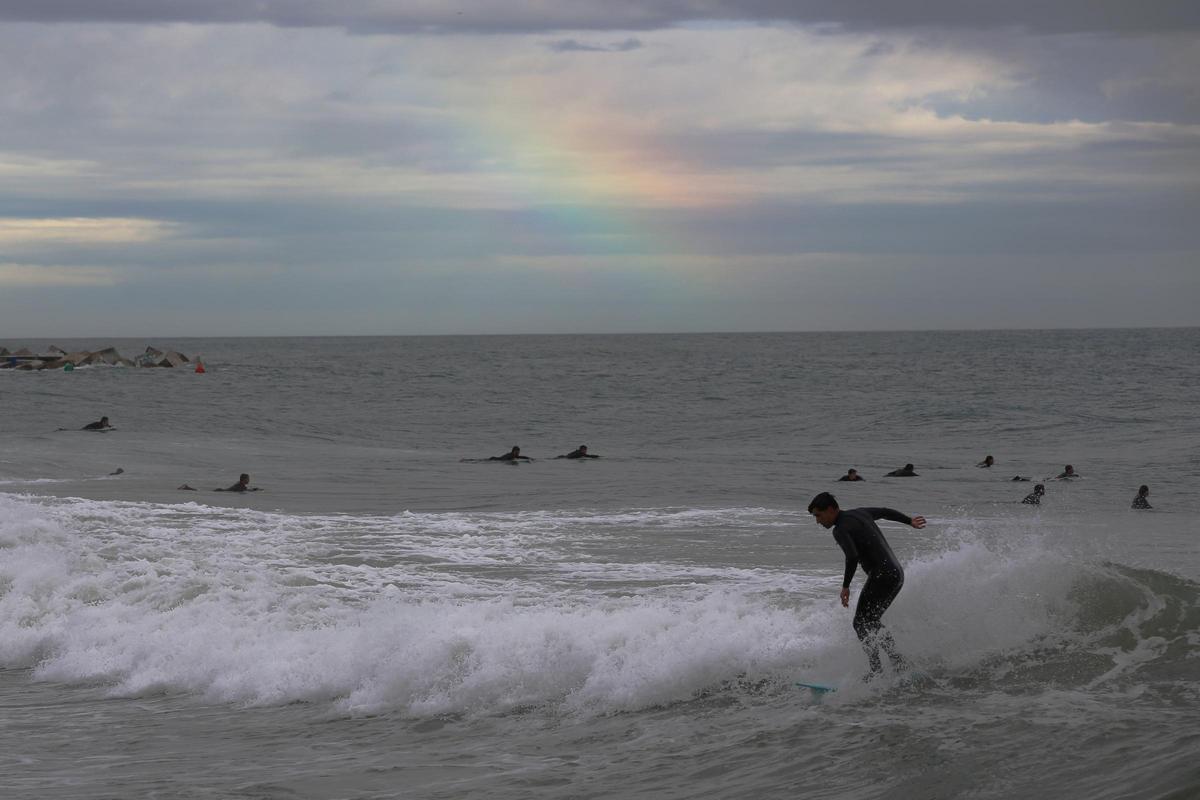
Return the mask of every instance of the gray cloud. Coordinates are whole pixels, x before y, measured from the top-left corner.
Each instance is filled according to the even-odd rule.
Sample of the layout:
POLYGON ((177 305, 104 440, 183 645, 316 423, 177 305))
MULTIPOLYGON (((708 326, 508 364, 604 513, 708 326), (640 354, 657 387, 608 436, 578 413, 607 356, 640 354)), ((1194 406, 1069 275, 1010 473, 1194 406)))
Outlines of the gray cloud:
POLYGON ((610 46, 610 50, 620 52, 627 52, 639 49, 644 46, 641 41, 635 38, 630 38, 621 42, 615 43, 610 46))
POLYGON ((973 119, 1014 120, 1034 122, 1135 120, 1188 123, 1200 122, 1200 60, 1195 35, 1170 34, 1117 37, 1093 34, 1074 34, 1051 36, 1014 36, 999 31, 956 35, 950 44, 926 35, 923 42, 933 47, 949 46, 989 55, 1000 63, 1012 64, 1020 82, 1008 88, 992 88, 969 97, 925 97, 924 104, 944 114, 958 114, 973 119))
MULTIPOLYGON (((1009 29, 833 34, 743 26, 700 26, 643 37, 575 29, 548 47, 561 52, 629 52, 622 58, 559 57, 546 53, 549 22, 529 36, 360 38, 321 28, 52 25, 7 25, 0 33, 0 217, 33 220, 135 220, 165 234, 127 242, 9 237, 0 264, 47 272, 44 285, 5 286, 0 295, 1 334, 99 334, 410 333, 524 331, 838 328, 846 307, 864 308, 876 327, 1196 324, 1199 181, 1197 119, 1195 35, 1030 35, 1009 29), (112 276, 112 284, 73 285, 49 279, 70 274, 112 276), (652 197, 657 180, 682 188, 652 197)), ((218 23, 274 13, 283 5, 146 3, 121 5, 129 23, 161 11, 207 10, 218 23)), ((680 3, 653 6, 658 25, 728 8, 770 10, 770 3, 680 3)), ((313 26, 325 6, 290 3, 269 22, 313 26)), ((377 31, 375 12, 353 3, 336 24, 377 31)), ((651 18, 618 4, 603 11, 627 30, 651 18)), ((600 12, 567 3, 548 12, 564 22, 600 12)), ((71 19, 71 5, 37 5, 71 19)), ((532 12, 505 22, 536 27, 532 12)))
POLYGON ((631 38, 608 45, 593 45, 581 43, 573 39, 562 40, 549 43, 548 48, 554 52, 628 52, 639 49, 644 46, 641 41, 635 38, 631 38))
POLYGON ((0 6, 0 20, 36 22, 201 23, 238 23, 261 22, 283 27, 337 27, 359 33, 444 32, 501 32, 571 30, 645 30, 712 20, 743 22, 788 22, 802 24, 833 24, 862 29, 941 27, 970 29, 1019 28, 1037 32, 1094 32, 1133 33, 1200 29, 1200 4, 1183 0, 1058 0, 1049 3, 1044 0, 925 0, 921 2, 816 0, 613 0, 602 4, 586 0, 563 0, 550 4, 528 0, 465 0, 452 4, 382 4, 365 0, 260 0, 254 3, 243 0, 8 0, 0 6))
POLYGON ((817 256, 763 264, 741 261, 719 282, 665 279, 663 274, 635 263, 619 266, 598 262, 566 275, 532 267, 479 271, 443 267, 405 270, 401 290, 394 267, 354 264, 335 269, 295 271, 285 276, 236 263, 219 281, 199 272, 183 276, 149 273, 137 283, 118 286, 59 287, 0 294, 0 335, 8 337, 398 334, 527 332, 533 333, 719 330, 858 330, 1160 326, 1196 325, 1194 298, 1200 290, 1200 275, 1189 256, 1166 254, 1138 258, 1098 255, 1083 265, 1053 256, 878 256, 855 258, 817 256))

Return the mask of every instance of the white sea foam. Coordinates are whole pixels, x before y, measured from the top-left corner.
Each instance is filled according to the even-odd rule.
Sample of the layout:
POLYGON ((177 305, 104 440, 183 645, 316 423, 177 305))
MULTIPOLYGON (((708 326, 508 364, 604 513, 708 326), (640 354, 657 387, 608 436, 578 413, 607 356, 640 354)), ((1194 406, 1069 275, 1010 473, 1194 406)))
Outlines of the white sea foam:
MULTIPOLYGON (((788 568, 728 568, 682 563, 615 563, 580 560, 568 544, 596 532, 595 517, 552 513, 405 515, 393 517, 301 516, 204 507, 27 498, 0 494, 0 666, 34 667, 37 678, 71 683, 98 682, 120 696, 179 691, 219 702, 273 704, 303 701, 326 703, 339 713, 493 713, 526 706, 552 706, 567 712, 611 712, 680 701, 739 677, 784 683, 796 677, 842 681, 862 673, 865 661, 850 628, 851 612, 836 605, 836 577, 788 568)), ((1000 549, 964 535, 957 544, 910 560, 907 585, 886 619, 909 658, 952 670, 971 670, 995 656, 1079 640, 1080 609, 1071 588, 1098 567, 1082 567, 1036 542, 1000 549)), ((644 512, 600 516, 600 529, 618 517, 688 529, 697 519, 770 517, 766 511, 644 512)))

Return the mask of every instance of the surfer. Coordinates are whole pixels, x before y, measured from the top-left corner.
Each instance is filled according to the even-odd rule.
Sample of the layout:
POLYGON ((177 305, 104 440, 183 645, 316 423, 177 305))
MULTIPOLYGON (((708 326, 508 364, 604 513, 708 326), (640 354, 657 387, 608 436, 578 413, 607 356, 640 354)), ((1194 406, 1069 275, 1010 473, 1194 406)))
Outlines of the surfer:
POLYGON ((97 431, 111 428, 114 427, 109 424, 109 419, 107 416, 103 416, 99 421, 93 422, 83 426, 82 430, 92 430, 97 431))
POLYGON ((1045 492, 1044 484, 1035 484, 1034 490, 1021 501, 1023 504, 1036 505, 1040 505, 1041 499, 1045 492))
POLYGON ((984 460, 976 465, 977 467, 984 468, 989 468, 993 466, 995 462, 993 456, 987 455, 984 460))
POLYGON ((886 474, 886 477, 914 477, 919 476, 914 470, 914 465, 910 463, 901 468, 894 470, 886 474))
POLYGON ((838 479, 839 482, 850 481, 848 482, 861 481, 865 480, 858 474, 857 469, 850 468, 846 474, 838 479))
POLYGON ((247 473, 241 474, 237 483, 225 489, 218 488, 213 491, 238 492, 245 492, 260 491, 258 487, 252 488, 249 486, 250 478, 247 473))
POLYGON ((577 449, 565 455, 556 456, 556 458, 574 459, 593 458, 598 458, 601 456, 589 454, 588 449, 586 445, 580 445, 577 449))
POLYGON ((1031 478, 1023 476, 1017 475, 1010 479, 1011 482, 1030 482, 1031 478))
POLYGON ((849 607, 850 585, 857 567, 861 564, 868 577, 860 592, 853 622, 853 627, 867 654, 873 676, 882 672, 879 650, 883 648, 895 670, 902 671, 907 664, 897 651, 893 637, 882 624, 881 618, 903 586, 904 574, 901 566, 874 520, 887 519, 920 529, 925 527, 926 521, 922 516, 910 517, 890 508, 864 508, 841 510, 835 497, 826 491, 814 497, 807 509, 820 525, 833 531, 833 536, 845 555, 845 568, 840 597, 842 607, 849 607))
POLYGON ((1065 467, 1063 472, 1056 476, 1055 480, 1068 480, 1080 477, 1075 471, 1073 465, 1067 464, 1065 467))
POLYGON ((1152 506, 1148 503, 1148 498, 1150 491, 1147 485, 1143 485, 1139 487, 1138 493, 1132 502, 1131 509, 1152 509, 1152 506))
POLYGON ((488 459, 490 461, 501 461, 514 462, 518 460, 533 460, 529 457, 520 455, 520 448, 517 446, 513 446, 510 452, 500 456, 495 456, 488 459))

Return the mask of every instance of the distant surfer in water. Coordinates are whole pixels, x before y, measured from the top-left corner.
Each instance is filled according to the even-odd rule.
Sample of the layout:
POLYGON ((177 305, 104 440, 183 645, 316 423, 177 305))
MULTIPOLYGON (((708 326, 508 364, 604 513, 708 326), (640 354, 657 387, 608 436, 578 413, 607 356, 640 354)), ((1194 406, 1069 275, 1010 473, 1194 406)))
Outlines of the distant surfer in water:
POLYGON ((886 474, 886 477, 915 477, 919 476, 914 470, 914 465, 910 463, 903 467, 886 474))
POLYGON ((247 492, 260 491, 258 487, 252 488, 249 486, 250 478, 247 473, 241 474, 237 483, 225 489, 218 488, 213 491, 240 492, 238 493, 247 492))
POLYGON ((83 426, 82 430, 91 430, 95 431, 108 429, 114 427, 109 424, 109 419, 107 416, 103 416, 99 421, 93 422, 83 426))
POLYGON ((580 445, 577 449, 565 455, 561 455, 556 457, 562 459, 562 458, 569 459, 599 458, 601 456, 589 454, 588 449, 586 445, 580 445))
POLYGON ((1153 509, 1148 500, 1150 492, 1149 488, 1146 484, 1139 487, 1138 492, 1131 505, 1131 509, 1153 509))
POLYGON ((839 482, 847 482, 862 481, 864 480, 858 473, 856 469, 850 468, 846 474, 838 479, 839 482))
POLYGON ((520 448, 517 446, 513 446, 509 453, 499 456, 490 457, 488 461, 499 461, 514 462, 520 460, 533 460, 529 457, 520 455, 520 448))
POLYGON ((987 455, 984 460, 976 465, 977 467, 982 468, 989 468, 993 466, 995 462, 993 456, 987 455))
POLYGON ((1063 472, 1056 476, 1055 480, 1069 480, 1080 477, 1075 471, 1073 465, 1067 464, 1065 467, 1063 472))
POLYGON ((886 653, 896 671, 903 671, 907 664, 897 651, 893 637, 882 624, 881 617, 901 590, 904 579, 903 569, 874 520, 887 519, 920 529, 925 527, 926 521, 922 516, 910 517, 890 508, 864 508, 841 510, 835 497, 826 491, 814 497, 807 509, 820 525, 833 531, 833 536, 845 555, 845 568, 840 597, 842 607, 849 607, 850 585, 857 567, 861 564, 868 577, 860 592, 853 623, 853 627, 867 654, 873 676, 882 673, 880 648, 886 653))
POLYGON ((1040 505, 1041 499, 1045 492, 1045 488, 1043 484, 1037 484, 1031 493, 1025 497, 1022 501, 1023 504, 1036 505, 1040 505))

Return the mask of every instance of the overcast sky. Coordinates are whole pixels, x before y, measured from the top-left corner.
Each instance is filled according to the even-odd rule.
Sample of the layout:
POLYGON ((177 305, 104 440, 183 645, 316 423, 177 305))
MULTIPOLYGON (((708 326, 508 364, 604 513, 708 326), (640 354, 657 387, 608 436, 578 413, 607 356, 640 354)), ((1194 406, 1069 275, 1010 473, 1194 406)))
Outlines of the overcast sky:
POLYGON ((1200 325, 1200 3, 1069 0, 1042 2, 763 0, 419 0, 0 0, 0 345, 19 337, 388 334, 1078 327, 1200 325))

